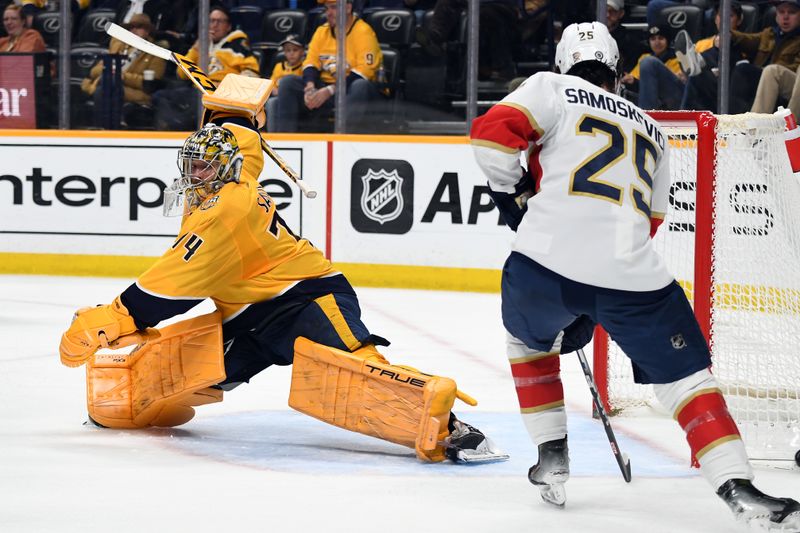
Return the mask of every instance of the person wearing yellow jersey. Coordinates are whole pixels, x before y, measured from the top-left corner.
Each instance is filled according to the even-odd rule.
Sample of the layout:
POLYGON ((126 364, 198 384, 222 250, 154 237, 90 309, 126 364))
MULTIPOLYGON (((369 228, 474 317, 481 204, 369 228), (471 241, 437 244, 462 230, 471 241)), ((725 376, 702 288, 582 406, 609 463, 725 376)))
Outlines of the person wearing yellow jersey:
MULTIPOLYGON (((213 82, 218 83, 228 74, 232 73, 255 77, 259 76, 258 62, 250 47, 248 38, 244 31, 233 29, 229 11, 224 6, 216 5, 209 11, 209 65, 206 73, 213 82)), ((165 89, 155 92, 152 97, 153 106, 156 110, 156 129, 167 130, 190 130, 197 126, 198 92, 188 80, 185 86, 165 89)), ((187 53, 186 57, 191 61, 199 64, 199 39, 187 53)), ((177 73, 180 79, 189 80, 180 68, 177 73)))
POLYGON ((375 347, 389 342, 370 332, 361 320, 358 297, 347 279, 307 240, 294 234, 278 213, 276 202, 258 185, 264 163, 256 114, 262 109, 272 84, 267 80, 241 80, 229 91, 229 74, 214 94, 204 96, 207 124, 187 138, 177 156, 181 175, 164 193, 164 214, 183 216, 178 238, 159 260, 108 305, 78 310, 60 345, 61 361, 68 366, 87 364, 87 393, 90 419, 103 427, 130 428, 182 425, 194 416, 193 406, 222 400, 223 391, 230 391, 272 365, 295 365, 289 402, 292 408, 338 426, 415 448, 418 458, 431 461, 480 462, 506 459, 480 431, 456 418, 450 410, 456 397, 474 405, 475 401, 456 389, 454 380, 422 373, 413 368, 390 365, 375 347), (110 360, 94 354, 97 349, 136 335, 146 339, 133 353, 110 360), (218 312, 153 330, 162 321, 186 312, 210 297, 218 312), (173 341, 181 335, 192 334, 198 321, 222 329, 216 342, 173 341), (235 101, 244 85, 268 87, 254 105, 235 101), (246 107, 253 111, 249 116, 238 111, 246 107))
MULTIPOLYGON (((327 22, 317 28, 311 40, 301 76, 286 76, 282 81, 278 97, 276 129, 282 132, 297 132, 300 118, 306 119, 333 109, 337 67, 336 63, 337 51, 336 23, 337 1, 324 1, 327 22)), ((375 82, 383 57, 374 31, 368 24, 353 13, 352 0, 347 0, 346 12, 347 16, 345 47, 346 51, 346 75, 348 122, 355 125, 364 116, 368 102, 380 96, 375 82)))
POLYGON ((266 109, 268 127, 266 130, 272 132, 276 130, 277 96, 280 86, 280 80, 287 76, 302 76, 302 68, 305 57, 305 47, 299 36, 295 34, 289 34, 279 43, 285 59, 276 63, 273 68, 270 78, 276 86, 272 95, 268 101, 266 109))
POLYGON ((648 40, 651 52, 642 55, 633 70, 622 78, 622 82, 632 87, 638 88, 638 106, 645 110, 660 109, 678 110, 683 94, 685 79, 674 49, 670 47, 670 35, 667 29, 655 26, 651 26, 648 30, 648 40))
POLYGON ((289 75, 302 76, 303 62, 305 58, 305 47, 297 34, 290 34, 279 43, 284 56, 284 60, 276 62, 273 68, 270 78, 276 85, 273 95, 278 92, 280 85, 280 80, 284 77, 289 75))

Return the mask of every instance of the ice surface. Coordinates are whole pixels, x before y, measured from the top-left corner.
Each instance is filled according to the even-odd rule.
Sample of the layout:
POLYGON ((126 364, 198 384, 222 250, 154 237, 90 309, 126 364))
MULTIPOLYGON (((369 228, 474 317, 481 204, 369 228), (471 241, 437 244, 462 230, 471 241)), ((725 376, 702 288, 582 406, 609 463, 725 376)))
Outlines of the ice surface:
MULTIPOLYGON (((624 484, 599 423, 590 418, 590 397, 577 361, 569 355, 561 359, 569 412, 572 477, 567 486, 567 507, 562 512, 541 502, 538 489, 527 482, 527 470, 537 457, 522 424, 505 354, 498 295, 359 288, 364 320, 372 331, 393 341, 386 351, 389 360, 457 378, 461 388, 479 399, 479 407, 458 406, 459 416, 488 433, 513 458, 507 463, 469 466, 419 463, 409 449, 334 428, 287 408, 290 367, 271 368, 228 395, 222 404, 201 407, 195 419, 181 428, 138 431, 113 431, 86 427, 84 371, 61 366, 56 355, 59 338, 77 307, 109 302, 132 280, 0 275, 0 377, 0 532, 229 532, 267 531, 272 532, 433 532, 726 532, 738 530, 729 512, 700 475, 688 468, 688 448, 676 423, 662 416, 646 415, 612 420, 622 449, 632 457, 633 483, 624 484)), ((799 472, 757 468, 757 483, 762 490, 780 496, 800 496, 799 472)))

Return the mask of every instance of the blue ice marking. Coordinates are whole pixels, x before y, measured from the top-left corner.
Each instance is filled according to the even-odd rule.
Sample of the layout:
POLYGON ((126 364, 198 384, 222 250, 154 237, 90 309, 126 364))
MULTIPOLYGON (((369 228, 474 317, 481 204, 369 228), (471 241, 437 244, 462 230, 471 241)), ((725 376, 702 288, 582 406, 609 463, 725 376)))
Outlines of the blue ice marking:
MULTIPOLYGON (((217 460, 268 470, 309 474, 424 475, 482 476, 487 477, 524 476, 531 465, 535 463, 537 454, 518 413, 461 412, 460 416, 467 422, 479 428, 512 458, 506 462, 466 466, 448 462, 433 464, 419 462, 411 449, 338 428, 293 411, 252 411, 196 419, 179 429, 171 432, 165 444, 193 454, 217 460)), ((570 412, 569 425, 569 440, 572 476, 603 477, 621 476, 600 422, 570 412)), ((629 438, 617 431, 617 436, 621 449, 631 457, 633 477, 683 477, 695 475, 688 466, 688 445, 686 462, 682 462, 643 442, 629 438)))

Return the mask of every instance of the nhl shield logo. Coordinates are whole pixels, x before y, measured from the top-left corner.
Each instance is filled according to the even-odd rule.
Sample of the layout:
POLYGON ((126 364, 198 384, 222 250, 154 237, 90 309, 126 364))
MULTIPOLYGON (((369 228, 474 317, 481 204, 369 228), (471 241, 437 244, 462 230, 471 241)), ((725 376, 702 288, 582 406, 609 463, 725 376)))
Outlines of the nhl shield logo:
POLYGON ((351 174, 350 217, 353 228, 360 233, 405 234, 413 227, 414 204, 414 169, 407 161, 395 159, 359 159, 352 165, 351 174))
POLYGON ((361 178, 363 185, 361 197, 361 205, 364 215, 380 224, 396 219, 403 210, 404 201, 401 192, 403 179, 394 168, 390 173, 383 169, 376 171, 370 168, 361 178))
POLYGON ((674 349, 678 350, 682 349, 686 347, 686 343, 684 338, 682 334, 680 333, 673 335, 670 339, 671 343, 674 349))

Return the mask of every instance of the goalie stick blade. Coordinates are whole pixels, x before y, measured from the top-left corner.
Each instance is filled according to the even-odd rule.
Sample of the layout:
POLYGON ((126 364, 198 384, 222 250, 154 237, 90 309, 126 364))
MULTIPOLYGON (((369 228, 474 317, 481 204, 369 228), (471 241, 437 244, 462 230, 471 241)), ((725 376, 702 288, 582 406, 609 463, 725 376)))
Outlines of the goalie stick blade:
POLYGON ((138 36, 116 24, 111 23, 106 30, 107 34, 133 47, 146 53, 168 61, 176 62, 172 56, 172 52, 166 49, 144 39, 138 36))

